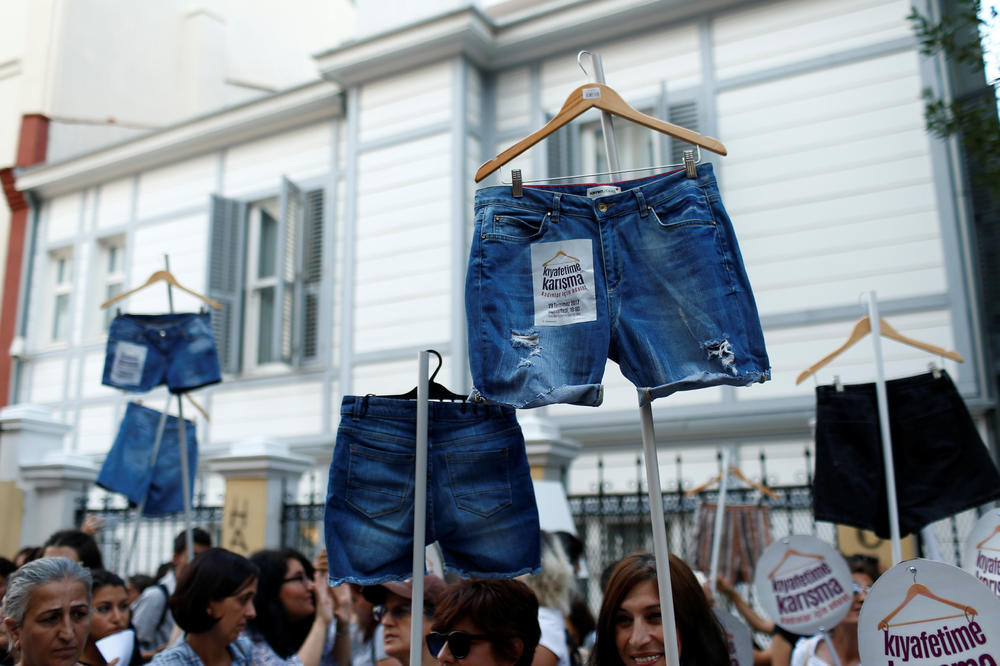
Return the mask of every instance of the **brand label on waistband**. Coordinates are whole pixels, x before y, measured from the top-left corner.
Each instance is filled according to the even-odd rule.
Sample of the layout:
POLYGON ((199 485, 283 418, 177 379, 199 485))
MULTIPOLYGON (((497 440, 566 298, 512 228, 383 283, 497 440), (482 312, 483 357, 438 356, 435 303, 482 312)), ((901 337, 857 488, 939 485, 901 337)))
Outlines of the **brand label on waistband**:
POLYGON ((591 239, 571 239, 559 241, 531 244, 531 263, 533 280, 534 322, 536 326, 560 326, 597 320, 592 243, 591 239))
POLYGON ((601 97, 601 89, 597 87, 591 88, 584 88, 582 91, 582 99, 595 99, 601 97))
POLYGON ((585 195, 590 198, 596 198, 621 193, 621 188, 617 186, 604 185, 606 186, 597 186, 588 188, 585 195))
POLYGON ((125 341, 119 341, 115 343, 114 356, 110 373, 110 379, 114 384, 129 386, 137 386, 141 384, 143 371, 146 360, 148 349, 144 346, 125 341))

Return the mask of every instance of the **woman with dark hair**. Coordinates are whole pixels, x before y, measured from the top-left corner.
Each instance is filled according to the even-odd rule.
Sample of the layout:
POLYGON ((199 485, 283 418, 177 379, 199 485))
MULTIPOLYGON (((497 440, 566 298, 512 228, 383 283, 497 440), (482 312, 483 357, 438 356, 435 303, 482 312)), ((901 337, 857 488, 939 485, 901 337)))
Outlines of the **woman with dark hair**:
POLYGON ((250 640, 239 636, 249 621, 255 617, 254 598, 257 588, 258 569, 244 557, 220 548, 210 548, 203 551, 185 566, 175 592, 170 598, 170 608, 177 624, 185 633, 183 640, 157 654, 150 663, 160 666, 222 665, 247 666, 253 663, 250 640))
POLYGON ((85 567, 92 570, 103 569, 103 562, 101 553, 96 541, 90 534, 77 529, 68 529, 54 532, 43 545, 43 557, 66 557, 72 560, 79 562, 85 567))
POLYGON ((346 646, 349 617, 339 618, 334 623, 334 604, 323 572, 318 573, 303 554, 290 548, 279 550, 264 550, 251 555, 250 560, 259 570, 258 592, 255 603, 257 616, 249 622, 247 633, 253 645, 254 661, 259 666, 286 665, 293 666, 316 666, 321 663, 333 663, 333 649, 337 637, 343 637, 346 646))
MULTIPOLYGON (((665 666, 665 650, 655 560, 653 554, 639 553, 625 557, 613 570, 607 584, 597 623, 597 639, 589 661, 590 666, 665 666)), ((670 577, 680 666, 728 666, 730 659, 722 629, 709 606, 706 596, 690 568, 672 553, 669 557, 670 577)))
MULTIPOLYGON (((130 613, 125 582, 114 573, 104 570, 93 570, 92 577, 91 629, 82 655, 78 662, 83 666, 104 666, 108 663, 96 644, 99 640, 128 628, 130 624, 130 613)), ((133 631, 132 636, 133 646, 130 663, 126 666, 138 666, 144 663, 133 631)))
POLYGON ((436 609, 431 633, 426 637, 427 646, 440 664, 457 664, 460 659, 463 666, 530 666, 541 634, 538 621, 538 602, 530 587, 517 579, 481 580, 471 579, 458 581, 447 588, 436 609))

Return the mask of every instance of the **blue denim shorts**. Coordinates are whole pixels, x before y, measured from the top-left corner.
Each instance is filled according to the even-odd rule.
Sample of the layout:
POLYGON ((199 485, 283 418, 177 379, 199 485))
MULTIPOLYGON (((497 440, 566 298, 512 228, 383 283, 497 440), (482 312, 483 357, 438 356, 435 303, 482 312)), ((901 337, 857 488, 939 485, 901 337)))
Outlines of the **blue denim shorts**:
MULTIPOLYGON (((522 432, 512 408, 478 404, 433 402, 429 404, 426 543, 440 542, 446 567, 466 577, 504 578, 537 571, 540 565, 539 521, 522 432)), ((371 585, 411 578, 412 568, 416 405, 415 401, 376 397, 345 396, 331 465, 324 523, 331 586, 346 582, 371 585)))
POLYGON ((161 384, 166 384, 171 392, 180 393, 221 381, 221 372, 216 345, 208 313, 180 313, 156 315, 122 314, 115 317, 110 328, 102 384, 133 392, 146 392, 161 384))
MULTIPOLYGON (((143 514, 150 516, 182 511, 184 507, 182 486, 178 423, 178 417, 168 415, 155 463, 152 458, 155 439, 162 412, 134 403, 129 403, 114 443, 105 460, 97 479, 97 484, 110 491, 124 494, 134 506, 147 499, 143 514)), ((185 419, 186 446, 191 490, 197 466, 197 447, 196 430, 193 422, 185 419)))
POLYGON ((696 178, 688 178, 684 171, 609 185, 568 185, 524 188, 523 197, 513 198, 510 185, 480 189, 475 196, 475 230, 465 284, 469 354, 474 387, 472 398, 523 408, 558 403, 598 406, 604 397, 601 382, 607 357, 618 363, 624 376, 638 388, 640 405, 678 391, 721 385, 744 386, 771 377, 758 313, 730 219, 723 206, 711 164, 701 164, 696 178))

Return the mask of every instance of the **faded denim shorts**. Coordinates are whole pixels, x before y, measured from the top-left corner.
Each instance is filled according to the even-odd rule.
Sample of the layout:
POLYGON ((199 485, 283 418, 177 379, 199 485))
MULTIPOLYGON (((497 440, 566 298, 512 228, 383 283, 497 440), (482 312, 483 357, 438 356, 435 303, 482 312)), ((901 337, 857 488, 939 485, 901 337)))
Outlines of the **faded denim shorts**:
POLYGON ((180 393, 221 381, 221 372, 216 345, 208 313, 179 313, 157 315, 121 314, 115 317, 110 328, 102 384, 133 392, 146 392, 161 384, 166 384, 171 392, 180 393))
MULTIPOLYGON (((97 484, 110 491, 124 494, 132 505, 139 505, 145 497, 144 515, 160 515, 184 510, 178 425, 179 419, 168 415, 155 461, 153 457, 154 443, 162 412, 134 403, 129 403, 114 443, 105 460, 97 479, 97 484)), ((192 481, 189 491, 193 488, 193 481, 197 467, 197 442, 195 424, 185 418, 185 429, 189 477, 192 481)))
POLYGON ((513 198, 510 185, 477 190, 475 201, 475 229, 466 282, 468 341, 474 398, 525 409, 559 402, 595 406, 603 401, 602 379, 607 357, 618 363, 624 376, 638 388, 640 405, 678 391, 721 385, 743 386, 770 378, 770 369, 757 310, 731 223, 721 201, 711 164, 698 165, 698 178, 688 178, 684 171, 609 185, 568 185, 524 188, 523 197, 513 198))
MULTIPOLYGON (((504 578, 537 571, 540 565, 539 521, 522 432, 512 408, 479 404, 430 402, 429 406, 428 444, 426 544, 439 541, 446 567, 466 577, 504 578)), ((411 578, 413 545, 416 402, 392 398, 345 396, 331 465, 324 522, 331 586, 346 582, 371 585, 411 578)))

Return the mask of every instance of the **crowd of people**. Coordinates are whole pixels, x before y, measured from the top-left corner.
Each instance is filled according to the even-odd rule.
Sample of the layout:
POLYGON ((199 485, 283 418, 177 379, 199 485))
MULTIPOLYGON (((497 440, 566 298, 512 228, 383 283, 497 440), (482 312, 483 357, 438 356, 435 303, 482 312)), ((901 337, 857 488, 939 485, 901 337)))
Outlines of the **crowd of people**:
MULTIPOLYGON (((538 573, 514 579, 459 579, 449 583, 431 572, 423 580, 421 664, 410 664, 413 582, 328 586, 325 554, 312 561, 294 549, 263 550, 246 557, 212 545, 209 533, 194 527, 190 562, 185 532, 175 539, 172 559, 154 576, 135 575, 127 581, 104 569, 101 552, 92 536, 83 530, 63 530, 52 535, 41 548, 22 549, 12 562, 0 557, 0 665, 35 666, 241 665, 346 666, 531 666, 666 666, 655 559, 648 553, 634 553, 608 567, 602 577, 603 598, 596 620, 590 613, 577 585, 582 545, 573 535, 542 533, 542 567, 538 573), (127 664, 107 655, 102 643, 113 635, 131 642, 127 664)), ((778 666, 858 665, 857 624, 860 607, 879 572, 876 560, 865 556, 847 558, 854 581, 854 606, 826 640, 791 635, 759 616, 726 580, 719 578, 716 586, 755 631, 772 634, 771 647, 755 651, 755 664, 778 666)), ((711 587, 703 584, 684 561, 672 554, 668 559, 680 666, 723 666, 732 663, 723 630, 713 613, 711 587)))

